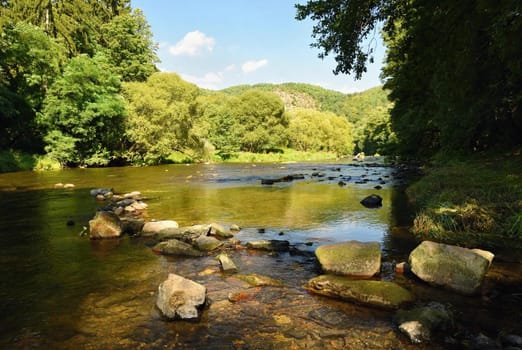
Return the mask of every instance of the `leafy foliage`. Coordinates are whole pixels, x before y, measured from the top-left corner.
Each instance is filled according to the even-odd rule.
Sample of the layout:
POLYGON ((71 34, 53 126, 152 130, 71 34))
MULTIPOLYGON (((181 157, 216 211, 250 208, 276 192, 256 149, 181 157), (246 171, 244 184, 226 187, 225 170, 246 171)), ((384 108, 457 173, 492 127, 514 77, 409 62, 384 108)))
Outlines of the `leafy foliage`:
POLYGON ((82 53, 92 55, 96 52, 96 47, 99 42, 101 25, 108 22, 113 16, 121 15, 130 11, 129 0, 44 0, 40 1, 28 0, 5 0, 0 3, 0 15, 15 22, 25 22, 30 23, 43 29, 47 35, 54 38, 64 46, 71 57, 82 53))
POLYGON ((159 61, 155 53, 156 47, 152 41, 152 33, 149 26, 140 10, 136 10, 131 13, 117 16, 107 23, 102 28, 102 41, 104 45, 104 51, 108 58, 115 68, 115 72, 121 76, 123 81, 145 81, 150 75, 156 71, 155 63, 159 61))
POLYGON ((338 116, 330 112, 324 112, 308 109, 301 109, 297 108, 289 112, 290 117, 289 136, 291 146, 297 150, 304 151, 323 151, 334 152, 338 155, 345 155, 352 154, 353 150, 352 131, 352 126, 344 117, 338 116))
POLYGON ((16 23, 6 23, 0 33, 1 37, 0 46, 0 122, 2 126, 0 133, 0 148, 9 148, 34 150, 38 149, 40 138, 39 132, 34 123, 35 113, 40 110, 48 88, 59 74, 61 66, 65 60, 61 47, 44 33, 40 28, 23 22, 16 23))
MULTIPOLYGON (((251 90, 258 90, 271 92, 279 96, 283 101, 287 111, 302 108, 319 112, 329 112, 344 117, 353 125, 353 129, 350 133, 350 142, 355 143, 355 152, 364 152, 368 154, 392 154, 395 150, 396 139, 392 130, 389 111, 392 105, 388 98, 388 92, 381 87, 376 87, 363 92, 349 95, 307 84, 297 83, 285 83, 283 84, 272 84, 240 85, 225 89, 221 91, 229 95, 236 96, 251 90)), ((323 143, 318 140, 307 140, 307 144, 318 143, 323 143)), ((310 128, 319 128, 321 127, 309 121, 310 128)), ((326 145, 321 145, 327 149, 326 145)))
POLYGON ((336 55, 335 59, 337 63, 334 73, 354 73, 359 80, 366 69, 366 61, 373 62, 373 47, 363 47, 362 42, 371 35, 375 36, 377 23, 386 19, 393 14, 391 5, 394 1, 378 0, 309 0, 306 5, 296 5, 297 12, 296 19, 303 20, 308 17, 320 22, 313 27, 312 36, 318 40, 310 46, 319 48, 324 51, 319 54, 319 58, 323 58, 332 52, 336 55))
POLYGON ((46 97, 42 114, 39 119, 39 123, 48 130, 45 140, 47 144, 46 150, 52 158, 59 160, 63 164, 73 164, 77 163, 91 165, 107 164, 110 159, 111 151, 120 148, 123 122, 125 111, 123 100, 119 97, 120 82, 118 77, 110 71, 110 66, 102 55, 91 58, 83 55, 73 58, 65 68, 63 76, 54 83, 46 97))
POLYGON ((194 85, 183 81, 176 73, 155 73, 144 83, 135 82, 123 84, 124 92, 128 114, 125 129, 129 145, 125 156, 133 162, 142 162, 148 164, 156 164, 167 158, 174 151, 184 152, 191 149, 196 149, 203 146, 202 141, 193 132, 194 121, 191 114, 193 102, 198 94, 198 88, 194 85))
POLYGON ((339 0, 335 1, 311 0, 305 5, 297 5, 297 19, 309 17, 317 21, 312 34, 318 40, 312 45, 323 49, 322 56, 334 52, 338 65, 334 72, 348 73, 353 72, 359 77, 365 71, 365 62, 372 53, 363 51, 362 43, 381 21, 388 50, 386 66, 383 74, 394 105, 391 111, 392 127, 398 139, 399 149, 403 154, 433 154, 440 150, 462 151, 467 152, 502 146, 512 147, 520 144, 520 134, 522 130, 521 103, 522 70, 520 63, 521 46, 512 44, 511 40, 520 35, 522 26, 521 5, 517 0, 504 0, 501 4, 469 0, 456 2, 448 0, 441 1, 415 0, 405 2, 394 0, 339 0))
POLYGON ((121 133, 121 119, 124 114, 122 101, 119 95, 119 76, 127 81, 144 80, 156 70, 156 48, 151 39, 152 35, 143 14, 138 11, 131 12, 130 0, 45 0, 41 1, 23 0, 5 0, 0 2, 0 123, 0 149, 41 153, 45 148, 52 156, 66 164, 106 164, 108 160, 119 156, 121 145, 114 133, 121 133))

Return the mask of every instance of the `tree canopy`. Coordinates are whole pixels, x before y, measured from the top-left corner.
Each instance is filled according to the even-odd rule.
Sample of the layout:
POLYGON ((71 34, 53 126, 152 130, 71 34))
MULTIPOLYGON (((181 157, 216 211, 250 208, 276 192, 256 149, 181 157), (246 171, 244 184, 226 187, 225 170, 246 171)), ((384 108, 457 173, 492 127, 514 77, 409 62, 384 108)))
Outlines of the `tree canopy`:
POLYGON ((522 98, 522 71, 519 57, 522 53, 522 46, 517 44, 516 38, 522 34, 521 3, 515 0, 507 0, 500 3, 469 0, 456 2, 448 0, 440 1, 414 0, 405 2, 394 0, 312 0, 303 5, 297 5, 297 19, 311 18, 317 22, 311 35, 318 40, 311 45, 322 49, 321 57, 333 53, 337 62, 336 73, 354 73, 360 78, 372 53, 371 48, 365 50, 363 42, 382 22, 384 38, 388 48, 383 77, 391 99, 394 104, 391 113, 392 127, 398 139, 399 149, 404 154, 434 153, 440 150, 466 152, 502 146, 519 145, 522 128, 521 108, 522 98))

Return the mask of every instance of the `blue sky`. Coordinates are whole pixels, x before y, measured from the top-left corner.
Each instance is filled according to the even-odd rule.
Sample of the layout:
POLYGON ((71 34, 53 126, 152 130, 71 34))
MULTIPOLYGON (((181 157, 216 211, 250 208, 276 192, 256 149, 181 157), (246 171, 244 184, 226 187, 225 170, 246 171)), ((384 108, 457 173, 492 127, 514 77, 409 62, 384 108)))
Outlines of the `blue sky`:
POLYGON ((375 63, 369 66, 368 71, 361 80, 356 81, 351 75, 334 75, 335 61, 330 56, 323 60, 317 57, 319 49, 309 47, 313 40, 311 36, 313 24, 311 20, 299 21, 295 20, 295 2, 303 3, 307 1, 291 0, 132 0, 132 7, 142 9, 154 34, 154 41, 159 44, 158 55, 161 61, 158 65, 161 70, 180 74, 184 79, 204 88, 219 89, 242 84, 299 82, 312 84, 347 93, 365 90, 381 84, 379 78, 384 52, 380 38, 371 44, 376 48, 375 63))

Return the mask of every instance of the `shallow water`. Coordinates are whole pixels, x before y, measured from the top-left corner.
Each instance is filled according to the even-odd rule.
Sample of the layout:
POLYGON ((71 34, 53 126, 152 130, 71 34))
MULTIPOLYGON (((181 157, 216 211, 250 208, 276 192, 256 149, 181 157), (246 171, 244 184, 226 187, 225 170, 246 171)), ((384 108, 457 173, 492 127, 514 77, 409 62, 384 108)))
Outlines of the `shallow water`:
MULTIPOLYGON (((395 330, 391 313, 310 295, 301 287, 306 281, 320 273, 312 253, 319 244, 351 240, 382 242, 383 260, 387 262, 404 260, 417 243, 403 228, 409 224, 410 214, 401 186, 393 177, 393 168, 340 163, 300 164, 182 165, 141 168, 76 169, 43 173, 25 172, 0 175, 0 283, 0 348, 167 349, 246 349, 297 348, 406 349, 412 346, 395 330), (149 199, 146 219, 174 219, 182 226, 217 222, 227 227, 234 223, 244 228, 235 237, 243 242, 260 238, 288 240, 297 249, 291 253, 272 254, 243 250, 229 252, 242 274, 257 273, 282 281, 283 287, 252 288, 233 276, 222 274, 214 257, 187 259, 158 256, 151 252, 150 243, 142 239, 126 237, 118 240, 92 241, 78 235, 101 204, 89 196, 89 189, 110 186, 119 193, 137 190, 149 199), (203 312, 200 322, 165 322, 154 306, 157 288, 169 273, 175 273, 202 283, 207 287, 210 304, 203 312), (290 174, 304 174, 306 179, 269 186, 261 185, 261 178, 276 178, 290 174), (373 192, 383 197, 383 208, 365 209, 358 201, 373 192), (228 302, 228 294, 237 292, 245 293, 245 299, 235 303, 228 302), (74 183, 74 189, 54 189, 54 183, 74 183), (348 185, 342 187, 337 184, 342 177, 348 185), (380 190, 373 189, 381 181, 385 182, 380 190), (76 222, 72 227, 65 224, 70 220, 76 222), (311 176, 318 172, 324 173, 323 177, 311 176)), ((504 330, 512 324, 516 333, 521 315, 514 313, 517 292, 501 294, 504 308, 494 307, 489 300, 479 297, 463 298, 419 284, 410 279, 383 272, 382 278, 393 279, 410 288, 423 300, 442 300, 464 306, 465 310, 479 310, 478 317, 470 321, 470 328, 493 333, 500 323, 504 330)), ((425 348, 445 348, 436 342, 425 348)))

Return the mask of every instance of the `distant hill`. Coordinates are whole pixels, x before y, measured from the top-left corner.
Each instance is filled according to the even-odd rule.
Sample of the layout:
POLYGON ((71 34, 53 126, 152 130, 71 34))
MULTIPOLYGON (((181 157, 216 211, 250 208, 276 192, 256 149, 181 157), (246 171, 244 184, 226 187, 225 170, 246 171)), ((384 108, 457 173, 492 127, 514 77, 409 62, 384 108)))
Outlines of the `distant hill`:
POLYGON ((354 139, 356 152, 364 152, 368 154, 381 153, 388 153, 393 146, 395 139, 391 127, 389 112, 392 104, 388 99, 388 93, 381 85, 359 93, 347 94, 313 85, 301 83, 283 83, 281 84, 238 85, 215 92, 206 91, 210 94, 219 93, 230 95, 238 95, 253 89, 274 93, 281 98, 287 110, 298 108, 304 108, 316 110, 323 112, 331 112, 344 117, 353 124, 354 139))
POLYGON ((282 99, 287 109, 300 108, 308 108, 323 111, 329 111, 347 117, 349 121, 355 123, 362 119, 369 110, 376 109, 389 108, 389 102, 387 98, 387 92, 380 86, 372 88, 362 92, 351 94, 347 94, 336 91, 323 88, 315 85, 300 83, 283 83, 281 84, 269 84, 239 85, 220 90, 219 92, 231 95, 237 95, 251 89, 255 89, 275 93, 282 99))

